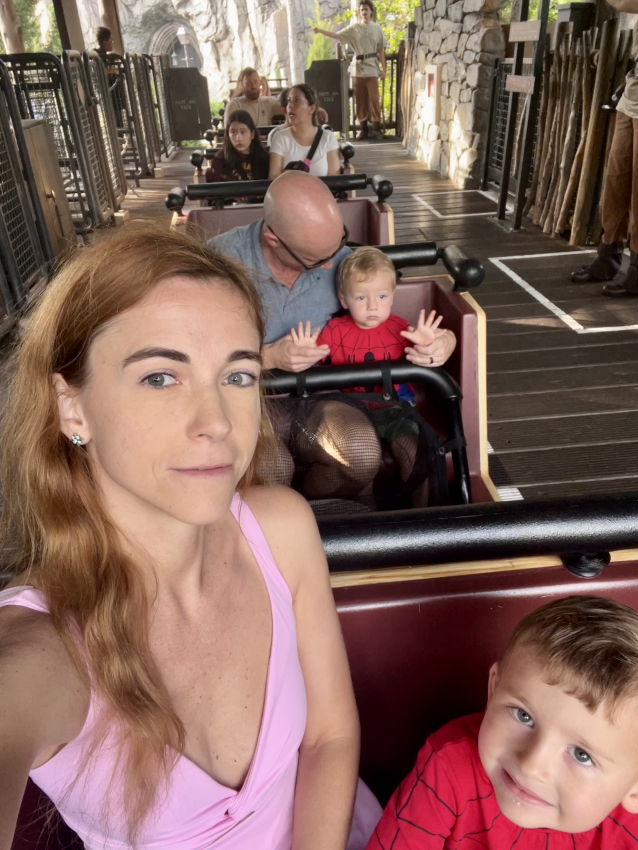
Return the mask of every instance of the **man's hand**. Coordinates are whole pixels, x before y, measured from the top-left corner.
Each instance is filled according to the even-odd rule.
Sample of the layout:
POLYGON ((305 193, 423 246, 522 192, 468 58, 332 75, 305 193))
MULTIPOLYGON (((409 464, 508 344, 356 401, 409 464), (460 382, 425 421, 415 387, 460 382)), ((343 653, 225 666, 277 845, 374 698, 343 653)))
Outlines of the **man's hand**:
POLYGON ((383 81, 383 79, 384 81, 386 76, 386 72, 385 68, 382 67, 380 70, 379 79, 383 81))
POLYGON ((423 308, 420 312, 416 328, 410 326, 405 330, 400 332, 404 337, 413 343, 420 346, 429 346, 436 340, 436 332, 442 320, 442 316, 437 316, 435 310, 431 311, 426 320, 425 310, 423 308))
POLYGON ((297 346, 306 348, 315 351, 317 347, 317 339, 320 333, 319 327, 313 334, 311 327, 311 322, 307 320, 305 327, 302 322, 299 321, 297 331, 293 327, 290 333, 293 341, 297 346))
POLYGON ((308 345, 308 339, 314 337, 311 333, 309 338, 304 334, 305 341, 300 344, 293 339, 293 332, 272 343, 264 346, 264 369, 280 369, 291 372, 300 372, 309 368, 325 358, 331 353, 328 345, 316 346, 316 335, 312 345, 308 345))

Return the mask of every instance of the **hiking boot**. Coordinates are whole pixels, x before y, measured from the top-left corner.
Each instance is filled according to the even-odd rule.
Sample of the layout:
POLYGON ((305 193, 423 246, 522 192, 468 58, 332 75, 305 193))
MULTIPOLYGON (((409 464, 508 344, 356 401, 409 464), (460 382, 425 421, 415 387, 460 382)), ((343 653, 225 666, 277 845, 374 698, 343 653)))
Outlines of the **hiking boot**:
POLYGON ((620 242, 605 244, 601 242, 598 247, 598 253, 596 258, 590 263, 579 270, 571 273, 570 278, 574 282, 580 283, 599 282, 609 280, 613 280, 620 271, 624 247, 624 243, 620 242))
POLYGON ((380 122, 372 122, 371 127, 370 138, 380 139, 384 137, 384 133, 382 131, 380 122))
POLYGON ((357 141, 368 139, 369 137, 368 126, 368 122, 365 120, 360 122, 360 130, 356 138, 357 141))
POLYGON ((603 287, 602 292, 606 296, 618 298, 623 297, 634 297, 638 296, 638 253, 632 251, 630 255, 630 264, 628 270, 617 283, 609 284, 603 287))

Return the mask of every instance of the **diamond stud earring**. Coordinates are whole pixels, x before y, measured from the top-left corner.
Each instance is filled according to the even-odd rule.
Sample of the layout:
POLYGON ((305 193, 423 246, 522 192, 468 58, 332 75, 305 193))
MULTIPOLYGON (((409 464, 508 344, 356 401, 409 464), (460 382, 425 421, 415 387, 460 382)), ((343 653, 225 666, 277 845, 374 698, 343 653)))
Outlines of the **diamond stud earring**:
POLYGON ((79 435, 75 434, 73 434, 70 439, 70 441, 74 446, 78 447, 82 445, 82 439, 79 435))

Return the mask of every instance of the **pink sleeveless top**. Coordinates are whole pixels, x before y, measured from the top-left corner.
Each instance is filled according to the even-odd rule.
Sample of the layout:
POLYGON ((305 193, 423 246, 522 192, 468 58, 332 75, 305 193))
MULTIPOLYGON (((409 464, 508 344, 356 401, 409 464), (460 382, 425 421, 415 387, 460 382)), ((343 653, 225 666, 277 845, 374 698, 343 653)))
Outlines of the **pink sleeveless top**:
MULTIPOLYGON (((254 756, 242 788, 236 791, 220 784, 182 754, 171 776, 167 794, 147 824, 136 846, 142 850, 290 850, 292 841, 293 807, 299 749, 306 725, 306 693, 297 651, 296 628, 290 591, 277 566, 262 531, 250 509, 235 495, 231 509, 259 565, 269 594, 272 612, 272 639, 262 720, 254 756)), ((69 792, 81 762, 84 744, 90 739, 99 706, 94 696, 81 734, 45 764, 31 771, 30 777, 51 799, 68 825, 80 836, 88 850, 123 850, 128 847, 124 820, 112 811, 107 832, 100 818, 103 795, 111 779, 114 763, 107 744, 100 752, 100 756, 69 792)), ((31 587, 15 587, 0 592, 0 606, 16 605, 43 612, 48 611, 43 594, 31 587)))

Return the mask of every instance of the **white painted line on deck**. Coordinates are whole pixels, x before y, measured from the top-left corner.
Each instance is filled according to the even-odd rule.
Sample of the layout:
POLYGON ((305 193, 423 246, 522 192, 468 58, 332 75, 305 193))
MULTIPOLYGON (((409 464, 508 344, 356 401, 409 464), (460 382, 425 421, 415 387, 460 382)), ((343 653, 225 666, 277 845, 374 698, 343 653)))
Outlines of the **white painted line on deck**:
POLYGON ((552 302, 519 275, 507 266, 507 262, 518 260, 558 257, 596 253, 596 249, 582 249, 584 250, 524 255, 516 255, 507 257, 489 258, 489 261, 502 271, 514 282, 563 322, 572 330, 579 334, 592 334, 609 333, 633 330, 638 330, 638 324, 604 327, 586 328, 566 312, 552 302))

